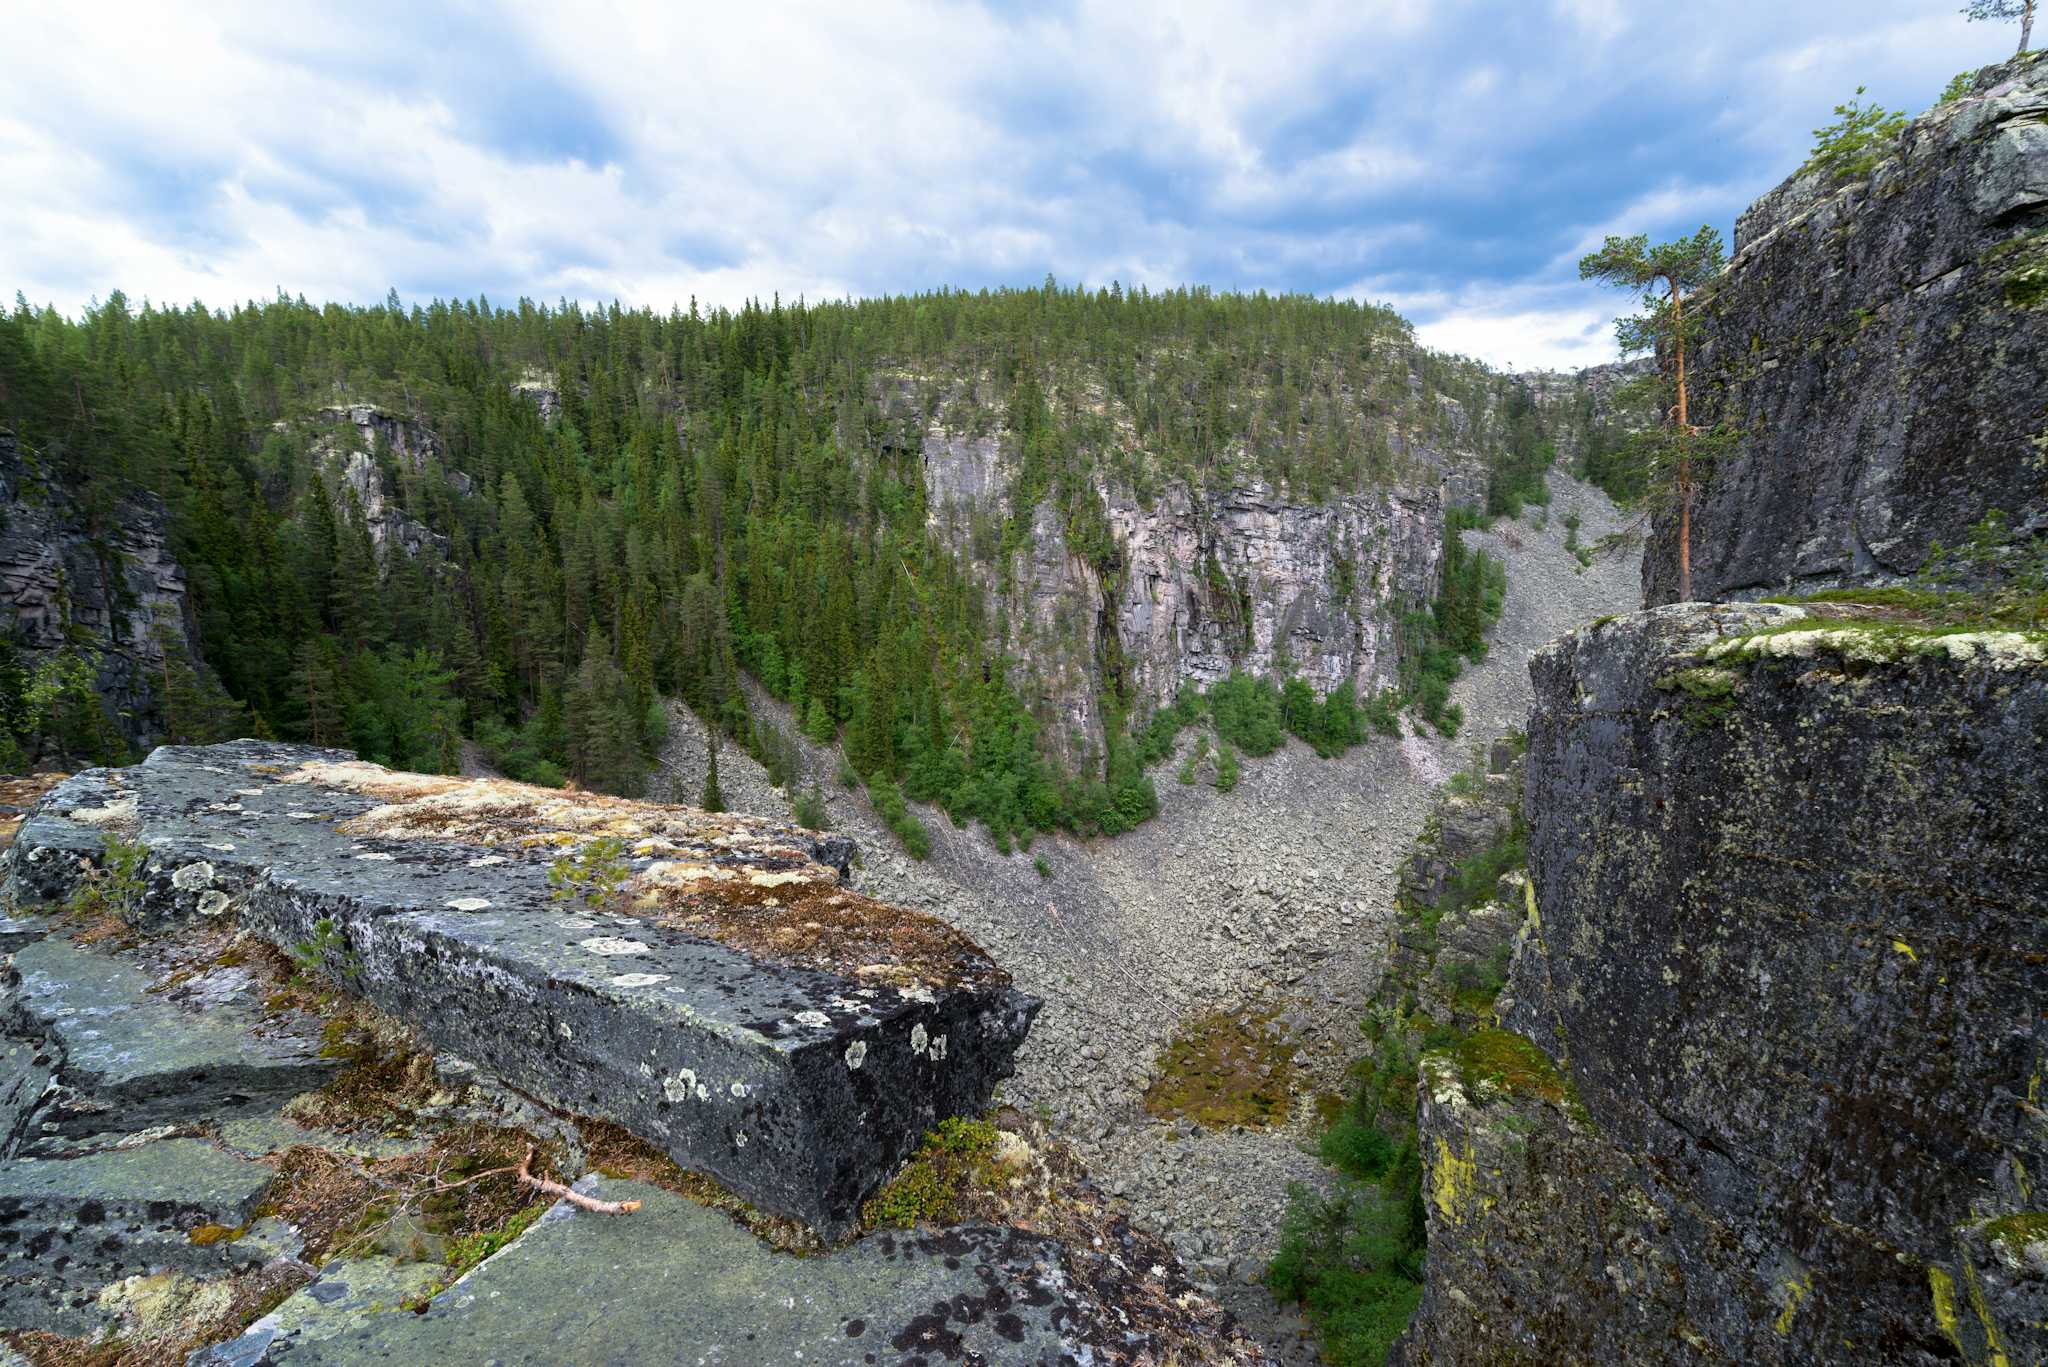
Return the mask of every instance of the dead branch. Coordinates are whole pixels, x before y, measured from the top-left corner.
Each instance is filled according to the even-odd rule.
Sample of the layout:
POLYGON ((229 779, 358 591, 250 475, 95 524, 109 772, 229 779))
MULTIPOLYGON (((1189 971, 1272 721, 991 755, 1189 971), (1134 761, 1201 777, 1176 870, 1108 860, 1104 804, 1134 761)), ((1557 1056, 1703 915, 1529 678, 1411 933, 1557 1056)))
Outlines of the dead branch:
POLYGON ((642 1203, 637 1200, 619 1202, 602 1200, 582 1194, 565 1185, 553 1180, 532 1175, 529 1169, 534 1150, 530 1145, 517 1174, 520 1181, 544 1193, 564 1199, 582 1209, 601 1214, 627 1214, 638 1210, 642 1203))

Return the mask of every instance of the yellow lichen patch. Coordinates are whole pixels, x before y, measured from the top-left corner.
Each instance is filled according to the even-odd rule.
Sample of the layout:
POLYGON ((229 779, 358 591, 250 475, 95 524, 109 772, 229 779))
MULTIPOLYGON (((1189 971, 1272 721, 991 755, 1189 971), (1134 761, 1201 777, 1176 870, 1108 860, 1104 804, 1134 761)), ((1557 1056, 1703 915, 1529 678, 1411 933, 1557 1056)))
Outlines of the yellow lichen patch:
POLYGON ((1959 1349, 1963 1349, 1955 1299, 1953 1278, 1939 1266, 1930 1266, 1928 1272, 1934 1315, 1941 1330, 1959 1349))
POLYGON ((1804 1277, 1789 1280, 1780 1288, 1784 1303, 1774 1322, 1774 1330, 1781 1336, 1787 1335, 1802 1303, 1812 1290, 1812 1277, 1810 1273, 1804 1277))
POLYGON ((1892 949, 1907 958, 1909 962, 1917 962, 1917 954, 1909 944, 1901 939, 1894 938, 1891 942, 1892 949))
POLYGON ((297 770, 280 775, 279 781, 288 784, 308 784, 345 790, 389 802, 401 802, 448 792, 463 786, 467 781, 460 778, 391 770, 365 761, 314 762, 303 763, 297 770))
POLYGON ((1447 1141, 1440 1137, 1436 1140, 1437 1152, 1431 1173, 1432 1198, 1439 1211, 1447 1219, 1459 1224, 1464 1220, 1459 1205, 1475 1191, 1478 1166, 1468 1145, 1463 1156, 1453 1153, 1447 1141))

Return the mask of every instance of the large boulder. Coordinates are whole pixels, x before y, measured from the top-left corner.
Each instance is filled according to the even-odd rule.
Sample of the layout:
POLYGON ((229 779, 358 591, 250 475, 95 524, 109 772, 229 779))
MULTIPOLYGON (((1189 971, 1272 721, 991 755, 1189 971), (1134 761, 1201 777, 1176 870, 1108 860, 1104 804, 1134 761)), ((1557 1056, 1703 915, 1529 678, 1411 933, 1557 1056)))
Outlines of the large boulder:
POLYGON ((1405 1350, 1408 1361, 2022 1362, 2048 1356, 2039 1308, 2048 1289, 2048 1223, 2033 1184, 2048 1156, 2038 1085, 2048 1045, 2048 752, 2048 637, 2004 632, 1943 632, 1895 622, 1817 624, 1795 607, 1683 604, 1583 629, 1536 655, 1526 803, 1534 909, 1502 1003, 1506 1027, 1461 1074, 1438 1059, 1423 1070, 1420 1125, 1429 1200, 1429 1292, 1405 1350))
POLYGON ((392 773, 341 752, 246 741, 213 747, 162 748, 134 769, 85 771, 56 787, 25 821, 9 856, 11 893, 23 903, 63 901, 112 850, 146 848, 125 914, 138 927, 233 918, 418 1030, 441 1051, 469 1060, 553 1107, 611 1120, 758 1205, 836 1234, 852 1226, 864 1201, 940 1118, 980 1110, 1010 1066, 1037 1007, 974 945, 935 918, 874 903, 841 885, 851 842, 748 818, 483 780, 392 773))

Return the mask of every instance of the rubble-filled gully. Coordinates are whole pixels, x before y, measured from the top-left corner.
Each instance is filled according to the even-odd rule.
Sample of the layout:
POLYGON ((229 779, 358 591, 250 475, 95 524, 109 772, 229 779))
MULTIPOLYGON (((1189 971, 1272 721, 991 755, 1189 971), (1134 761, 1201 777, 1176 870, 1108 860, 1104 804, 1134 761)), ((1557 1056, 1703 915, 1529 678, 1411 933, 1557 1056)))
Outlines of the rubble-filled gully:
MULTIPOLYGON (((1584 547, 1630 528, 1601 491, 1553 472, 1551 506, 1464 536, 1508 563, 1508 596, 1489 651, 1453 688, 1466 722, 1454 741, 1430 735, 1370 743, 1329 761, 1296 744, 1246 765, 1235 792, 1176 782, 1180 755, 1154 772, 1163 810, 1155 820, 1113 841, 1038 840, 1028 853, 999 856, 984 837, 927 811, 934 852, 922 865, 908 858, 866 805, 833 784, 834 757, 805 744, 804 761, 825 795, 835 830, 852 835, 864 853, 852 883, 870 896, 935 913, 966 931, 1044 1005, 1000 1098, 1045 1119, 1082 1152, 1098 1182, 1130 1202, 1140 1224, 1159 1232, 1282 1363, 1318 1361, 1300 1317, 1273 1303, 1258 1280, 1274 1246, 1288 1183, 1325 1180, 1313 1151, 1316 1095, 1341 1091, 1362 1011, 1383 972, 1396 878, 1439 784, 1469 761, 1473 747, 1523 724, 1529 700, 1528 653, 1591 618, 1633 610, 1640 602, 1637 547, 1617 547, 1585 568, 1565 546, 1571 514, 1584 547), (1285 1120, 1268 1128, 1211 1128, 1148 1114, 1143 1100, 1162 1049, 1189 1020, 1268 1007, 1298 1047, 1293 1104, 1285 1120)), ((688 715, 679 712, 654 796, 692 802, 703 785, 704 739, 688 715)), ((727 746, 720 758, 724 796, 733 809, 786 818, 790 803, 748 758, 727 746)))

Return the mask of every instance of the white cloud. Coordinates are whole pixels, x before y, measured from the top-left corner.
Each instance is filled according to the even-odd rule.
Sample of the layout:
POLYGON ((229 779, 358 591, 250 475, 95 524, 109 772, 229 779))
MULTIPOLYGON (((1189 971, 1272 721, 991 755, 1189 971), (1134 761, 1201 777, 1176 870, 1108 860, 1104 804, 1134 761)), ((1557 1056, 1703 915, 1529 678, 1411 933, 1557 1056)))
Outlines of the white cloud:
POLYGON ((1609 231, 1676 231, 1732 216, 1795 161, 1809 128, 1862 78, 1877 92, 1934 88, 1970 59, 2000 56, 2006 36, 1907 0, 1799 5, 1747 0, 1648 21, 1619 0, 1556 0, 1546 8, 1329 0, 1293 5, 1097 0, 1003 16, 970 4, 900 0, 709 7, 636 2, 509 6, 486 17, 425 1, 401 10, 132 2, 19 8, 8 19, 14 61, 0 95, 0 179, 32 191, 0 198, 0 284, 71 309, 110 290, 221 304, 282 289, 316 298, 374 301, 393 283, 409 294, 565 295, 666 307, 694 295, 709 303, 1035 279, 1048 268, 1066 279, 1324 290, 1361 277, 1412 312, 1433 345, 1523 364, 1598 359, 1611 299, 1573 280, 1575 257, 1609 231))

